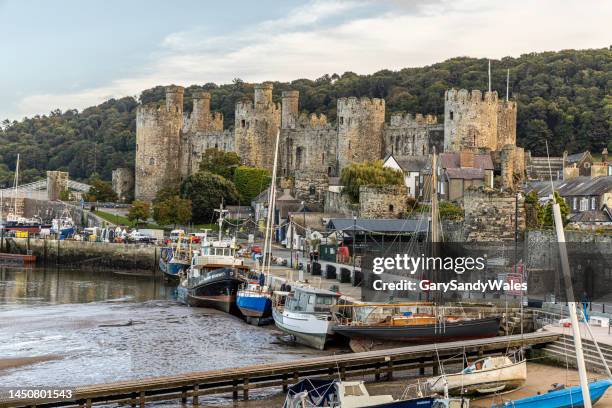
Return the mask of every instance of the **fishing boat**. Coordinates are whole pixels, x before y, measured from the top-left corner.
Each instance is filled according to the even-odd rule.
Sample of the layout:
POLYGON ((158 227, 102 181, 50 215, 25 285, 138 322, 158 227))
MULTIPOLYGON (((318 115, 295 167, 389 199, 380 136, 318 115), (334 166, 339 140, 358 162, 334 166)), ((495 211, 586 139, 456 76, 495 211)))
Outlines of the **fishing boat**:
POLYGON ((268 320, 272 314, 272 300, 267 287, 262 285, 258 282, 248 282, 248 285, 237 292, 237 305, 240 311, 245 317, 247 323, 258 325, 262 324, 268 320))
POLYGON ((193 251, 190 266, 185 273, 181 273, 182 277, 180 285, 184 287, 178 291, 186 291, 187 304, 191 306, 212 308, 240 316, 241 313, 236 303, 236 296, 239 288, 248 282, 250 267, 244 264, 244 261, 236 256, 236 244, 235 239, 229 240, 222 240, 222 230, 223 218, 227 212, 222 205, 219 211, 219 240, 209 243, 205 234, 201 248, 193 251))
POLYGON ((191 238, 188 243, 184 242, 182 233, 177 239, 175 243, 171 243, 167 246, 161 248, 159 262, 159 269, 163 272, 165 277, 170 280, 175 280, 179 278, 179 273, 186 270, 190 267, 193 248, 192 247, 191 238))
POLYGON ((434 395, 424 396, 420 389, 416 396, 412 398, 395 399, 392 395, 370 395, 363 381, 341 381, 332 379, 306 378, 289 387, 283 408, 329 407, 348 408, 465 408, 469 408, 469 400, 462 398, 451 398, 434 395))
MULTIPOLYGON (((265 285, 266 279, 270 285, 271 254, 269 252, 272 246, 272 239, 273 235, 271 231, 273 227, 276 202, 276 184, 274 181, 270 186, 268 200, 269 206, 266 218, 266 225, 264 247, 264 256, 260 271, 260 281, 251 283, 237 292, 237 303, 241 312, 245 317, 247 323, 258 325, 269 321, 269 318, 272 314, 272 299, 269 287, 265 285), (265 277, 264 272, 267 272, 267 280, 265 277)), ((272 170, 272 180, 276 180, 280 131, 277 131, 274 158, 272 170)))
MULTIPOLYGON (((550 390, 549 392, 528 397, 522 399, 504 402, 491 408, 578 408, 585 407, 581 385, 570 387, 550 390)), ((590 382, 588 386, 591 404, 597 403, 603 396, 612 383, 612 379, 604 379, 596 381, 590 382)))
POLYGON ((73 237, 76 232, 76 227, 74 221, 68 212, 64 210, 61 216, 52 220, 51 228, 51 232, 55 233, 59 240, 64 240, 73 237))
POLYGON ((275 294, 286 295, 283 302, 276 302, 272 309, 273 318, 276 325, 280 330, 293 336, 297 342, 320 350, 324 349, 326 343, 333 334, 334 316, 332 310, 340 296, 337 292, 305 286, 295 286, 293 292, 289 293, 274 292, 275 294))
POLYGON ((526 360, 522 359, 517 362, 513 362, 508 356, 496 356, 492 357, 486 357, 478 360, 458 373, 444 375, 431 378, 426 380, 432 392, 443 393, 447 389, 450 394, 460 395, 473 394, 484 394, 505 391, 521 386, 527 380, 527 369, 526 360))

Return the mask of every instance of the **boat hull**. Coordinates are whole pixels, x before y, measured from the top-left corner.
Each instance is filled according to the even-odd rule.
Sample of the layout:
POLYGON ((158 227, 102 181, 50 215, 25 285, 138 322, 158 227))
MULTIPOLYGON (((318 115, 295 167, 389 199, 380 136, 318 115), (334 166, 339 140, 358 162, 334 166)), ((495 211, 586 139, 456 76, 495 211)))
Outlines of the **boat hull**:
POLYGON ((507 390, 519 387, 527 380, 527 366, 525 360, 498 368, 493 368, 470 373, 463 373, 449 374, 442 376, 434 377, 428 380, 431 391, 441 394, 444 393, 446 383, 449 393, 456 395, 477 394, 485 394, 507 390))
MULTIPOLYGON (((571 408, 584 407, 584 401, 580 385, 564 389, 550 392, 525 398, 518 400, 506 402, 498 405, 494 405, 493 408, 571 408)), ((611 379, 605 379, 589 383, 589 391, 592 404, 595 404, 605 393, 612 383, 611 379)))
POLYGON ((352 339, 376 340, 385 342, 416 343, 444 342, 494 337, 498 335, 500 321, 499 317, 487 318, 456 322, 449 322, 443 327, 430 324, 420 325, 395 326, 369 325, 358 326, 344 325, 340 325, 333 328, 334 332, 352 339))
POLYGON ((159 269, 161 270, 165 277, 171 280, 177 280, 179 273, 186 270, 190 266, 187 264, 167 261, 160 256, 159 263, 159 269))
POLYGON ((329 337, 331 326, 331 322, 327 320, 317 319, 314 315, 310 316, 306 314, 299 314, 286 312, 280 309, 274 308, 272 311, 275 324, 280 330, 295 337, 296 342, 316 349, 323 350, 329 337))
POLYGON ((242 315, 236 303, 236 298, 239 287, 245 283, 245 279, 241 277, 237 270, 229 268, 223 268, 221 269, 208 271, 194 285, 189 287, 187 298, 187 302, 190 306, 199 307, 206 307, 216 309, 228 313, 240 316, 242 315))
POLYGON ((239 291, 237 295, 237 305, 243 315, 247 317, 261 319, 270 317, 272 313, 272 302, 270 296, 265 293, 258 293, 242 291, 239 291))

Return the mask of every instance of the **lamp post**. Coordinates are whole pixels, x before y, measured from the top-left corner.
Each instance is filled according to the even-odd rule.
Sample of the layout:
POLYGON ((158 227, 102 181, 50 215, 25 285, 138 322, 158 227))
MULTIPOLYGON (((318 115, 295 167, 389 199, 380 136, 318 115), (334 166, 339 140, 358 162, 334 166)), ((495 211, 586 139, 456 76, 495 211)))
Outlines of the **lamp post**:
POLYGON ((356 220, 357 218, 354 214, 353 219, 353 231, 352 250, 352 255, 353 261, 352 259, 353 267, 353 277, 355 274, 355 251, 356 231, 356 220))
POLYGON ((306 231, 305 210, 305 204, 303 200, 301 203, 302 207, 303 219, 303 228, 304 238, 302 244, 302 258, 304 259, 305 255, 306 235, 306 231))

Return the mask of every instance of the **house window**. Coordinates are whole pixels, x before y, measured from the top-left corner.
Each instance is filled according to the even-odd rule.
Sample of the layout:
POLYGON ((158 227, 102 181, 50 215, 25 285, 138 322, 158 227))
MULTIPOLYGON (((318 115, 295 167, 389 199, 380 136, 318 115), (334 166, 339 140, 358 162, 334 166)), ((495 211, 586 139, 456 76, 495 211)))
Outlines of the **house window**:
POLYGON ((245 128, 246 124, 246 120, 244 119, 242 119, 241 122, 241 127, 244 128, 245 128))
POLYGON ((309 188, 309 195, 313 196, 314 195, 316 194, 316 189, 315 185, 310 185, 309 188))
POLYGON ((596 198, 592 197, 591 200, 591 210, 596 210, 596 198))
POLYGON ((454 118, 454 112, 452 111, 450 111, 450 115, 448 116, 450 116, 450 120, 453 120, 454 118))
POLYGON ((573 199, 573 203, 572 207, 575 212, 577 209, 577 199, 575 196, 573 199))
POLYGON ((151 165, 155 165, 155 158, 151 157, 149 161, 150 166, 151 165))
POLYGON ((580 211, 587 211, 588 209, 588 199, 586 198, 582 198, 580 201, 580 211))

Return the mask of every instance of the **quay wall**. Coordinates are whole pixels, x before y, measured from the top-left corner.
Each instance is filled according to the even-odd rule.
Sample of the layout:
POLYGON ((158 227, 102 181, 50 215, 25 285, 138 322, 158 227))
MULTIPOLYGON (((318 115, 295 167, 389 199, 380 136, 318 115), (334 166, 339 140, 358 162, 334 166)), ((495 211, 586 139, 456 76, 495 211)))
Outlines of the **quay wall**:
POLYGON ((153 273, 157 273, 157 265, 160 248, 154 245, 110 243, 75 241, 64 241, 45 239, 11 238, 5 238, 3 251, 24 254, 30 250, 37 258, 37 265, 70 267, 99 270, 126 270, 153 273))

